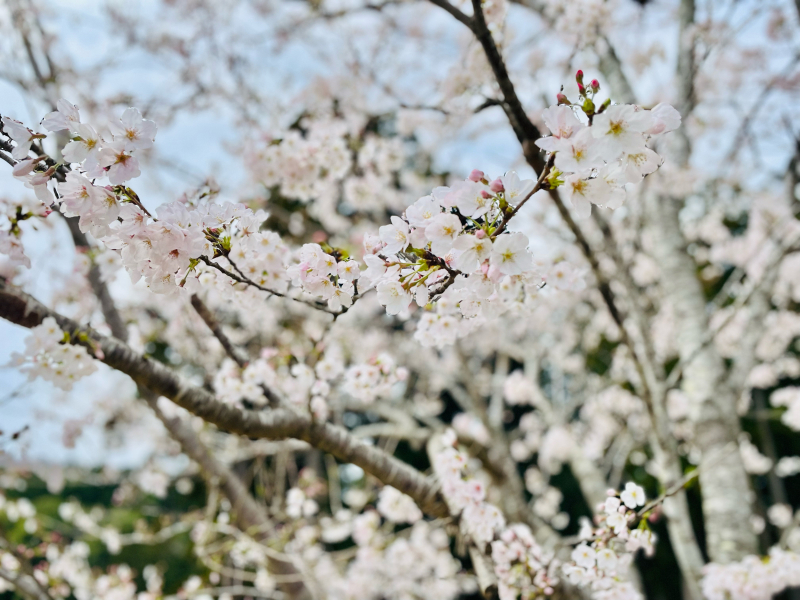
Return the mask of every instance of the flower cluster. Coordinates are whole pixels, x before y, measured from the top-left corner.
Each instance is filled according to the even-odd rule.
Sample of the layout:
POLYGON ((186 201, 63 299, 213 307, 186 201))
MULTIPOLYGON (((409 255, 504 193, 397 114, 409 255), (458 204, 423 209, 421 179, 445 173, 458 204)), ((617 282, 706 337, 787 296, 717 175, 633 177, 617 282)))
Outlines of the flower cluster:
POLYGON ((441 437, 445 448, 435 455, 433 467, 442 484, 442 491, 452 513, 460 515, 461 528, 480 549, 491 543, 491 556, 498 581, 498 588, 501 600, 512 600, 516 598, 534 598, 552 594, 559 581, 557 575, 559 563, 550 554, 543 551, 536 542, 529 528, 521 523, 507 526, 501 511, 495 506, 485 501, 486 491, 482 482, 475 478, 466 478, 467 457, 455 448, 456 438, 454 430, 449 430, 441 437))
POLYGON ((241 368, 232 360, 226 359, 215 375, 214 388, 217 395, 222 401, 241 406, 244 401, 257 406, 264 406, 267 401, 263 388, 268 387, 282 394, 293 404, 299 407, 309 407, 316 418, 322 421, 327 419, 329 410, 326 399, 336 386, 343 393, 365 404, 369 404, 380 398, 388 397, 393 387, 407 378, 407 369, 397 366, 395 361, 388 353, 382 353, 366 362, 347 367, 339 349, 332 345, 312 368, 301 361, 288 366, 283 355, 273 348, 262 349, 260 356, 241 368))
POLYGON ((243 399, 258 406, 266 404, 262 384, 272 385, 277 379, 275 371, 263 355, 260 359, 251 361, 242 371, 232 359, 225 360, 214 376, 214 391, 221 401, 233 404, 240 404, 243 399))
POLYGON ((39 376, 65 391, 71 390, 76 381, 95 372, 98 368, 85 347, 64 343, 68 337, 52 317, 46 317, 40 326, 32 328, 25 340, 25 348, 23 353, 12 353, 12 364, 28 375, 30 382, 39 376))
MULTIPOLYGON (((72 140, 63 149, 64 159, 73 166, 57 187, 61 212, 68 216, 80 216, 80 229, 101 239, 107 248, 120 251, 122 262, 134 282, 143 277, 151 291, 165 293, 175 291, 184 284, 199 256, 217 257, 230 254, 232 231, 236 222, 241 239, 237 252, 246 260, 252 258, 258 247, 259 272, 273 284, 274 256, 282 257, 285 253, 278 240, 257 231, 267 216, 263 213, 254 213, 242 205, 229 203, 194 206, 179 202, 162 205, 154 218, 144 207, 135 192, 123 184, 140 174, 139 163, 132 153, 152 147, 157 128, 154 122, 144 119, 136 108, 127 109, 118 123, 108 125, 114 139, 109 142, 100 137, 92 127, 80 122, 79 108, 62 99, 58 103, 58 110, 45 116, 42 126, 51 131, 68 130, 72 140), (106 176, 111 185, 96 185, 95 180, 106 176)), ((43 172, 36 171, 40 158, 24 160, 15 166, 15 175, 26 179, 47 206, 54 200, 48 186, 58 167, 54 165, 43 172)), ((15 152, 24 147, 26 134, 32 144, 40 134, 33 134, 19 122, 3 118, 5 129, 17 144, 15 152)), ((282 263, 277 280, 287 279, 282 263)))
MULTIPOLYGON (((406 312, 413 302, 424 308, 437 299, 436 312, 428 312, 420 321, 415 337, 424 345, 442 347, 454 342, 479 324, 506 311, 509 306, 536 295, 544 282, 528 250, 529 240, 525 233, 508 231, 507 225, 526 201, 539 189, 563 187, 578 215, 588 216, 592 203, 613 209, 623 205, 626 184, 640 182, 643 177, 655 171, 662 161, 646 144, 650 138, 675 129, 680 123, 680 115, 669 105, 660 105, 649 111, 633 105, 595 106, 593 99, 600 86, 595 80, 586 88, 581 71, 577 72, 581 101, 574 105, 564 96, 559 94, 559 104, 544 111, 543 117, 552 134, 536 143, 550 155, 538 182, 520 179, 514 171, 492 180, 479 170, 473 170, 468 179, 447 187, 439 187, 407 208, 402 217, 391 217, 391 224, 379 228, 378 236, 367 236, 364 241, 366 270, 362 276, 377 290, 378 299, 390 316, 406 312)), ((559 263, 552 269, 555 288, 580 289, 583 282, 568 263, 559 263)))
POLYGON ((457 442, 455 431, 449 429, 442 437, 444 449, 436 454, 433 466, 442 486, 442 492, 447 500, 450 510, 455 514, 461 514, 461 524, 465 531, 476 544, 480 546, 491 542, 497 533, 506 526, 505 518, 499 508, 485 501, 486 491, 484 484, 476 478, 465 479, 465 468, 467 464, 467 457, 454 446, 457 442))
POLYGON ((629 481, 621 494, 609 490, 609 496, 601 507, 603 513, 597 517, 599 527, 593 528, 587 523, 578 535, 586 541, 577 546, 571 554, 572 561, 562 567, 562 571, 571 583, 591 590, 593 599, 639 599, 641 595, 626 576, 636 552, 641 548, 650 556, 653 552, 654 536, 647 526, 647 519, 642 519, 636 529, 629 528, 638 518, 635 508, 645 505, 644 489, 629 481))
POLYGON ((403 217, 392 217, 391 224, 380 227, 378 236, 367 236, 364 241, 366 270, 362 275, 377 291, 378 300, 392 316, 408 310, 413 301, 422 308, 438 299, 439 312, 421 323, 416 338, 428 345, 452 343, 459 334, 457 316, 468 320, 500 314, 502 297, 516 296, 518 284, 526 286, 529 293, 535 294, 543 281, 534 268, 533 258, 528 249, 529 240, 525 234, 506 232, 506 224, 517 208, 531 196, 536 188, 536 182, 521 179, 513 171, 490 182, 482 172, 475 169, 468 178, 449 187, 435 188, 430 195, 420 198, 406 210, 403 217))
POLYGON ((329 554, 322 555, 314 570, 317 580, 325 583, 326 596, 332 600, 348 600, 356 597, 365 600, 401 600, 409 598, 417 598, 421 600, 449 600, 458 597, 464 586, 459 583, 460 564, 451 554, 449 548, 450 539, 443 529, 433 527, 427 521, 419 521, 405 531, 405 535, 391 539, 384 528, 379 528, 380 519, 374 511, 361 514, 354 519, 352 536, 357 545, 357 555, 349 563, 344 574, 340 574, 339 567, 329 554))
POLYGON ((21 225, 25 222, 33 219, 46 217, 51 211, 35 200, 24 197, 17 201, 7 201, 0 198, 0 254, 8 256, 11 267, 22 266, 30 268, 31 264, 29 258, 25 253, 21 237, 23 232, 21 225))
POLYGON ((361 274, 358 261, 346 259, 339 250, 332 250, 332 253, 326 253, 320 245, 312 243, 303 245, 298 254, 299 263, 288 268, 287 272, 292 281, 293 285, 302 287, 303 291, 326 302, 332 311, 339 311, 352 305, 357 281, 361 274))
POLYGON ((501 600, 532 599, 552 595, 559 582, 557 574, 560 563, 550 554, 543 551, 536 542, 528 526, 521 524, 514 524, 503 530, 498 539, 491 543, 491 553, 495 574, 498 578, 498 592, 501 600))
MULTIPOLYGON (((29 573, 45 595, 51 598, 65 598, 73 596, 80 600, 87 600, 91 598, 114 598, 118 600, 134 600, 137 596, 137 588, 133 580, 134 573, 126 564, 111 565, 106 572, 93 570, 89 563, 90 547, 85 541, 74 541, 68 544, 62 535, 50 535, 48 540, 23 553, 14 553, 0 550, 0 568, 13 575, 25 576, 29 573), (20 562, 37 556, 35 570, 25 566, 20 562)), ((59 504, 58 514, 70 527, 101 540, 112 554, 119 553, 122 535, 116 527, 100 526, 97 522, 105 512, 97 507, 89 513, 85 512, 76 501, 59 504)), ((12 523, 20 523, 27 534, 41 536, 43 532, 36 517, 37 510, 27 497, 9 500, 0 492, 0 516, 12 523)), ((0 577, 0 593, 14 589, 14 585, 0 577)), ((156 597, 141 594, 137 598, 156 597)), ((148 570, 148 566, 145 570, 146 580, 148 570)))
POLYGON ((302 489, 295 487, 288 490, 286 497, 286 514, 293 519, 299 519, 302 517, 310 517, 314 515, 320 510, 317 502, 311 498, 308 498, 302 489))
MULTIPOLYGON (((405 204, 396 184, 407 161, 404 142, 399 136, 387 137, 373 133, 361 114, 342 115, 336 108, 331 116, 326 108, 322 108, 312 114, 307 114, 286 131, 269 136, 262 142, 256 142, 246 154, 250 171, 254 179, 282 197, 299 201, 305 204, 302 210, 317 221, 330 233, 346 233, 354 222, 342 215, 384 214, 387 207, 400 210, 405 204)), ((301 219, 293 222, 295 227, 302 227, 301 219)), ((401 181, 402 188, 414 183, 401 181)))
MULTIPOLYGON (((258 228, 260 217, 240 204, 227 203, 220 205, 210 204, 193 207, 175 202, 158 207, 157 218, 150 217, 140 206, 128 204, 123 206, 110 234, 102 239, 106 246, 120 251, 121 261, 134 283, 142 279, 151 291, 158 293, 174 293, 185 285, 192 289, 197 289, 197 277, 189 277, 197 263, 197 257, 203 256, 210 257, 219 256, 230 250, 230 232, 236 220, 243 217, 242 227, 258 228)), ((252 239, 251 244, 259 243, 258 239, 252 239)))
POLYGON ((345 138, 347 127, 343 122, 330 121, 328 122, 313 122, 305 138, 296 130, 287 132, 281 139, 271 140, 267 146, 254 152, 252 168, 256 177, 268 187, 279 186, 282 195, 304 201, 308 201, 324 193, 329 181, 333 181, 343 178, 350 169, 351 161, 345 138))
MULTIPOLYGON (((116 218, 118 209, 117 194, 125 183, 141 174, 138 159, 133 155, 135 151, 152 148, 158 126, 152 121, 143 119, 140 112, 134 108, 126 109, 119 122, 110 122, 111 141, 104 140, 91 125, 81 123, 78 107, 61 98, 57 104, 57 110, 47 115, 41 124, 50 132, 68 130, 71 141, 63 148, 62 155, 67 163, 77 165, 83 175, 76 172, 68 181, 59 183, 58 192, 65 202, 60 209, 67 215, 81 215, 85 232, 95 220, 100 227, 106 226, 116 218), (93 180, 106 176, 111 186, 103 187, 94 185, 93 180)), ((7 117, 2 118, 4 130, 16 144, 11 155, 19 161, 13 171, 14 176, 24 180, 27 186, 33 189, 39 199, 48 206, 54 202, 54 196, 48 185, 58 165, 52 165, 43 171, 38 169, 45 156, 28 157, 33 144, 47 135, 34 133, 21 123, 7 117)))
POLYGON ((61 98, 57 104, 57 111, 50 113, 44 118, 42 125, 50 132, 68 130, 72 140, 63 148, 62 155, 67 163, 79 163, 91 179, 106 176, 112 185, 120 185, 140 175, 139 162, 133 155, 134 151, 150 149, 153 145, 157 130, 155 122, 143 119, 139 109, 129 108, 124 111, 119 121, 109 123, 109 128, 113 137, 111 141, 104 140, 92 126, 81 123, 78 107, 61 98))
POLYGON ((385 486, 380 493, 378 502, 376 507, 379 513, 390 522, 397 523, 414 523, 420 520, 423 516, 421 511, 417 506, 411 497, 390 486, 385 486))
POLYGON ((366 403, 373 403, 376 399, 388 397, 393 386, 407 378, 408 372, 406 368, 396 366, 394 359, 386 353, 381 354, 367 362, 349 367, 345 372, 341 387, 343 391, 356 399, 366 403))
POLYGON ((742 561, 726 564, 710 563, 704 567, 704 574, 701 585, 704 597, 710 600, 726 600, 730 598, 738 598, 750 600, 768 600, 787 588, 800 585, 800 555, 795 552, 773 547, 767 557, 747 556, 742 561))
POLYGON ((559 104, 543 111, 543 118, 552 135, 537 140, 536 144, 554 158, 554 171, 548 176, 554 186, 563 184, 566 194, 579 216, 586 217, 590 214, 592 204, 612 209, 618 208, 623 204, 626 194, 624 186, 629 183, 639 183, 643 177, 656 171, 661 163, 661 157, 646 145, 651 138, 676 129, 680 124, 681 116, 671 105, 661 104, 648 111, 634 105, 611 105, 609 100, 597 108, 593 98, 599 90, 599 82, 593 79, 589 85, 583 85, 583 71, 578 71, 576 76, 580 97, 574 105, 561 93, 558 98, 559 104))

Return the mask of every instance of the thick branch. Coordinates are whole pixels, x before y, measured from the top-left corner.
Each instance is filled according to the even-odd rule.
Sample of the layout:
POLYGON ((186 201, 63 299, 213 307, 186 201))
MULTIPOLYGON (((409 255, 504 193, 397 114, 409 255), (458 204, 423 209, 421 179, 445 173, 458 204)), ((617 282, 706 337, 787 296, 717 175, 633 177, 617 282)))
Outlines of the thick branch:
MULTIPOLYGON (((748 491, 751 486, 738 453, 728 454, 711 469, 702 468, 720 448, 737 442, 740 424, 735 410, 737 395, 724 384, 726 366, 713 345, 705 343, 709 330, 706 298, 696 274, 696 263, 686 250, 687 242, 681 230, 679 214, 683 204, 682 198, 649 194, 645 207, 649 227, 653 235, 653 254, 661 270, 661 285, 664 296, 670 301, 675 311, 677 345, 682 365, 682 386, 691 402, 696 445, 702 453, 700 480, 708 554, 713 561, 724 563, 737 560, 756 551, 758 542, 749 525, 751 509, 748 491)), ((682 0, 679 12, 680 36, 676 87, 679 109, 685 119, 693 107, 694 51, 693 37, 695 8, 693 0, 682 0)), ((688 167, 691 144, 685 127, 680 127, 670 140, 675 161, 679 167, 688 167)))
POLYGON ((254 438, 282 439, 293 438, 305 441, 345 462, 353 463, 383 482, 411 496, 421 508, 433 516, 446 516, 447 510, 441 498, 437 484, 407 464, 376 448, 362 443, 341 427, 313 421, 310 416, 282 408, 264 411, 243 410, 220 402, 210 393, 186 382, 162 364, 137 354, 130 347, 116 339, 105 336, 49 309, 32 297, 0 278, 0 317, 28 328, 37 326, 47 317, 54 317, 62 329, 71 333, 73 341, 82 338, 81 344, 89 348, 92 353, 102 352, 102 362, 130 376, 137 384, 171 400, 185 409, 224 430, 254 438))

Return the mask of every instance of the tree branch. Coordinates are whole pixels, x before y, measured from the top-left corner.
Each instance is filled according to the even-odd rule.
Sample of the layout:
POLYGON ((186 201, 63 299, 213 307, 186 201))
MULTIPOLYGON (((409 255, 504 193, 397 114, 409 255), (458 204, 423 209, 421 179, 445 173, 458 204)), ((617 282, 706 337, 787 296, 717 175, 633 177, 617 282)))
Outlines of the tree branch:
POLYGON ((446 516, 447 510, 435 481, 423 475, 414 468, 377 448, 362 443, 342 428, 326 423, 315 422, 310 416, 284 408, 261 411, 244 410, 220 402, 209 392, 186 382, 162 364, 137 354, 123 342, 103 335, 47 308, 34 298, 0 278, 0 317, 28 328, 36 327, 47 317, 54 317, 61 328, 72 333, 72 340, 88 348, 94 354, 100 349, 105 364, 130 376, 136 383, 158 395, 164 396, 194 414, 226 431, 255 438, 282 439, 293 438, 305 441, 345 462, 353 463, 383 482, 411 496, 424 511, 433 516, 446 516))
POLYGON ((443 9, 469 28, 469 29, 474 31, 474 26, 473 19, 455 7, 446 0, 430 0, 431 3, 443 9))
POLYGON ((200 298, 197 294, 192 294, 190 301, 192 306, 200 317, 205 323, 223 347, 227 355, 236 362, 240 368, 244 368, 248 362, 247 358, 230 340, 224 332, 213 313, 200 298))
POLYGON ((347 308, 343 307, 341 311, 333 311, 325 304, 315 300, 311 300, 300 297, 293 297, 262 286, 246 277, 233 272, 212 261, 207 257, 202 255, 197 258, 208 266, 213 268, 235 281, 255 288, 274 296, 285 298, 304 304, 321 311, 337 316, 347 311, 347 308))

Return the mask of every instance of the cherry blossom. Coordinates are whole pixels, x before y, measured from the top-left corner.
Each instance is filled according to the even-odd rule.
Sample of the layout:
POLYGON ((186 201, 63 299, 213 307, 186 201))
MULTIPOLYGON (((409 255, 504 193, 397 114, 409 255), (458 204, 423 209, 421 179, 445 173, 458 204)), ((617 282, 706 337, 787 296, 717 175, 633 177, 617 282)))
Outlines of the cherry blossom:
POLYGON ((615 105, 610 107, 603 113, 596 116, 591 129, 593 135, 601 143, 604 155, 617 156, 621 153, 638 153, 644 150, 644 139, 642 134, 647 132, 653 125, 653 119, 649 112, 630 105, 615 105))
POLYGON ((128 153, 127 149, 128 144, 115 142, 110 145, 103 147, 97 154, 97 160, 100 166, 105 168, 110 182, 116 186, 141 175, 138 160, 128 153))
POLYGON ((533 265, 533 260, 527 249, 528 243, 528 238, 523 234, 519 233, 509 234, 510 235, 501 236, 496 239, 491 252, 491 265, 497 268, 499 272, 505 275, 517 275, 529 269, 533 265))
POLYGON ((380 228, 379 233, 381 241, 385 244, 384 250, 388 253, 393 254, 406 249, 410 243, 409 236, 409 228, 408 223, 397 217, 392 217, 392 225, 387 225, 380 228))
POLYGON ((77 475, 111 491, 103 507, 53 493, 78 471, 26 460, 42 440, 3 426, 0 520, 14 540, 0 540, 0 592, 25 593, 24 581, 51 598, 254 597, 389 600, 445 600, 497 593, 502 600, 579 596, 600 600, 640 600, 654 585, 680 582, 685 598, 767 598, 795 585, 800 537, 792 479, 800 470, 792 432, 800 431, 799 288, 796 149, 782 137, 798 125, 795 113, 767 108, 792 105, 792 73, 777 59, 792 55, 792 6, 771 6, 760 20, 735 3, 728 16, 682 5, 680 24, 653 4, 578 0, 507 5, 502 1, 424 6, 248 6, 246 11, 206 2, 200 20, 187 3, 151 2, 145 11, 93 12, 92 38, 118 55, 77 61, 63 22, 83 19, 81 11, 39 11, 35 2, 0 18, 7 46, 31 44, 8 55, 26 109, 46 114, 58 89, 81 101, 82 109, 62 98, 40 124, 50 135, 3 115, 0 154, 16 181, 0 200, 0 286, 12 344, 25 345, 10 364, 38 384, 8 393, 60 404, 42 415, 59 427, 64 448, 105 444, 96 459, 106 467, 77 475), (171 560, 129 567, 115 558, 128 546, 168 548, 177 534, 192 576, 177 582, 171 560), (127 72, 123 89, 114 68, 134 57, 171 85, 148 85, 127 72), (110 469, 115 444, 133 440, 142 457, 128 470, 110 469), (552 79, 584 59, 602 67, 602 84, 578 71, 572 83, 552 79), (201 135, 203 147, 175 146, 186 126, 201 135), (284 51, 303 58, 287 68, 275 58, 284 51), (352 53, 331 52, 357 39, 352 53), (705 536, 684 535, 701 522, 705 536))
POLYGON ((84 347, 65 343, 65 333, 58 325, 54 318, 48 317, 38 326, 32 329, 25 341, 25 350, 21 353, 13 353, 12 358, 13 364, 26 374, 30 380, 40 377, 63 390, 71 390, 75 382, 97 370, 95 362, 84 347))
POLYGON ((42 124, 47 130, 53 132, 67 129, 79 135, 80 116, 78 107, 74 105, 62 98, 57 101, 57 110, 49 113, 43 119, 42 124))
POLYGON ((134 108, 128 108, 123 113, 118 122, 110 122, 109 127, 120 150, 129 151, 148 149, 152 147, 156 135, 157 127, 154 121, 143 119, 138 109, 134 108))
POLYGON ((395 281, 382 281, 376 287, 379 302, 386 307, 387 314, 395 315, 407 309, 412 300, 410 295, 405 291, 400 283, 395 281))
POLYGON ((72 163, 81 163, 85 160, 90 157, 95 161, 100 160, 98 156, 101 149, 102 141, 98 135, 91 126, 79 123, 74 126, 75 137, 64 148, 62 152, 65 160, 72 163))
POLYGON ((27 158, 32 144, 36 139, 35 134, 21 123, 8 117, 3 117, 2 122, 7 134, 16 144, 11 153, 12 157, 17 160, 22 160, 27 158))

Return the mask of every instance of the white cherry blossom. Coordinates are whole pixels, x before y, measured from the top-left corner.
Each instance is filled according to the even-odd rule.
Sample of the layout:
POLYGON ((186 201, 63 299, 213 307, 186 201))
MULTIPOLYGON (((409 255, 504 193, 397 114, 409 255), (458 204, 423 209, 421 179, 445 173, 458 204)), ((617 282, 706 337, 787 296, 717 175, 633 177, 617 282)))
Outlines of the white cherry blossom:
POLYGON ((74 134, 73 140, 66 144, 62 152, 64 159, 70 163, 81 163, 90 156, 96 161, 101 148, 102 141, 100 137, 90 125, 78 123, 72 128, 74 134))
POLYGON ((5 130, 8 135, 16 144, 11 153, 12 157, 17 160, 22 160, 27 158, 34 140, 33 133, 20 122, 8 117, 3 117, 2 120, 5 130))
POLYGON ((135 108, 128 108, 123 113, 118 122, 113 122, 109 123, 109 127, 114 137, 114 140, 120 149, 130 152, 130 151, 147 149, 152 147, 157 133, 157 127, 156 123, 150 120, 143 119, 139 110, 135 108))
POLYGON ((391 254, 403 251, 410 245, 409 232, 409 227, 408 223, 398 217, 391 217, 392 225, 382 226, 379 230, 380 239, 385 244, 384 251, 391 254))
POLYGON ((490 238, 486 236, 463 234, 458 237, 453 244, 454 249, 460 251, 455 263, 456 268, 465 272, 473 272, 482 262, 490 257, 492 250, 492 243, 490 238))
POLYGON ((425 233, 427 240, 431 242, 431 251, 438 256, 444 256, 452 247, 454 241, 458 236, 462 230, 462 226, 458 217, 453 214, 446 213, 438 215, 432 219, 425 229, 425 233))
POLYGON ((639 153, 645 148, 645 141, 642 134, 646 133, 653 125, 653 119, 649 112, 632 105, 613 105, 602 113, 595 116, 591 129, 593 135, 602 145, 602 153, 613 160, 623 153, 639 153))
POLYGON ((388 314, 395 315, 408 308, 412 300, 410 294, 404 290, 401 284, 396 281, 382 281, 376 285, 378 301, 385 307, 388 314))
POLYGON ((533 263, 533 259, 527 249, 529 240, 522 232, 499 236, 494 243, 491 254, 491 264, 499 270, 499 272, 505 275, 517 275, 529 269, 533 263))
POLYGON ((43 127, 49 131, 53 132, 67 129, 76 134, 80 121, 79 108, 62 98, 57 101, 57 110, 49 113, 45 116, 42 122, 43 127))
POLYGON ((643 506, 645 502, 645 496, 643 488, 632 482, 628 482, 620 496, 621 501, 629 508, 633 509, 639 506, 643 506))

